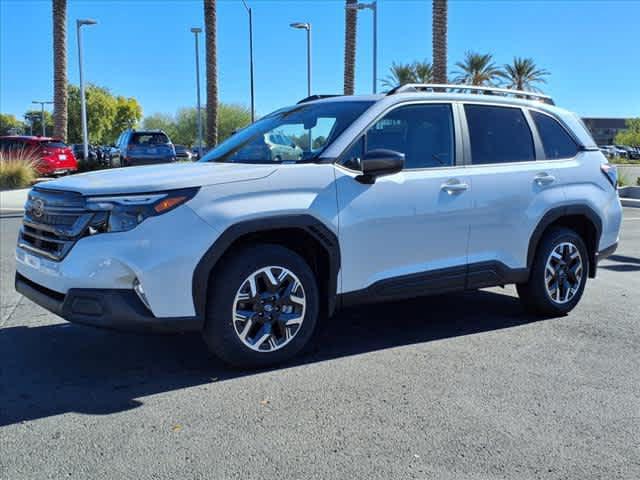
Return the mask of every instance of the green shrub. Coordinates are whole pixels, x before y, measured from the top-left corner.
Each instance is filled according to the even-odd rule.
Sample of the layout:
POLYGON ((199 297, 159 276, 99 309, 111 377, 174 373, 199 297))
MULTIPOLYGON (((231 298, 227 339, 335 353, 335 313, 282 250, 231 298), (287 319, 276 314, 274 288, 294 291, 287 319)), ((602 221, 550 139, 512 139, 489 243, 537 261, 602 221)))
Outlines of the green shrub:
POLYGON ((640 186, 640 177, 637 177, 636 184, 638 186, 640 186))
POLYGON ((619 172, 618 173, 618 179, 617 184, 618 182, 618 187, 621 187, 629 185, 629 181, 627 177, 623 174, 619 172))
POLYGON ((6 189, 21 188, 30 186, 37 177, 36 166, 39 160, 33 151, 25 150, 16 150, 18 151, 6 152, 0 151, 0 189, 6 189))

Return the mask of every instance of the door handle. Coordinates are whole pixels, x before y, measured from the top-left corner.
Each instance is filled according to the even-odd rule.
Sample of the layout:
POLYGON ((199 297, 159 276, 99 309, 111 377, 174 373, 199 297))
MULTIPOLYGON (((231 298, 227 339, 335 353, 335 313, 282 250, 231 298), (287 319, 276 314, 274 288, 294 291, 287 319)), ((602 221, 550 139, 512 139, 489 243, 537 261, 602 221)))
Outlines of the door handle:
POLYGON ((455 180, 446 183, 441 186, 441 189, 449 194, 453 194, 460 193, 465 191, 469 188, 468 184, 464 183, 455 180))
POLYGON ((547 185, 552 183, 556 180, 554 176, 548 174, 543 172, 538 174, 534 177, 534 181, 539 185, 547 185))

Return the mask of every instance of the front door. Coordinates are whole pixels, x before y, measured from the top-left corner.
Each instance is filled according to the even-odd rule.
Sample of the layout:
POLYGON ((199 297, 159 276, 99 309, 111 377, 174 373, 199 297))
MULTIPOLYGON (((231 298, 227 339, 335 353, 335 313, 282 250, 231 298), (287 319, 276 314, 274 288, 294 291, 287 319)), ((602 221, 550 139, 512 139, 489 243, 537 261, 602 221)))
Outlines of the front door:
POLYGON ((342 256, 341 293, 357 292, 379 296, 383 299, 415 296, 443 290, 453 290, 464 287, 471 204, 468 179, 459 173, 464 169, 456 167, 456 143, 454 113, 450 104, 421 103, 401 106, 388 113, 374 124, 343 157, 336 171, 339 218, 339 232, 342 256), (366 151, 381 148, 398 151, 405 154, 405 167, 403 171, 378 178, 374 184, 364 184, 357 181, 359 159, 366 151))

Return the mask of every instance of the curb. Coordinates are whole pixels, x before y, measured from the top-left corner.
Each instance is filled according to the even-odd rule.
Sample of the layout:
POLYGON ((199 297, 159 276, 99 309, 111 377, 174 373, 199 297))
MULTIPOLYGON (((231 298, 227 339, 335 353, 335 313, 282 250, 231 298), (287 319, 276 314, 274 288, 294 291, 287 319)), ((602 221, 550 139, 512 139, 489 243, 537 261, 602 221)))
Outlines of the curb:
POLYGON ((624 198, 620 198, 621 205, 625 207, 629 207, 640 208, 640 199, 626 198, 622 197, 624 198))

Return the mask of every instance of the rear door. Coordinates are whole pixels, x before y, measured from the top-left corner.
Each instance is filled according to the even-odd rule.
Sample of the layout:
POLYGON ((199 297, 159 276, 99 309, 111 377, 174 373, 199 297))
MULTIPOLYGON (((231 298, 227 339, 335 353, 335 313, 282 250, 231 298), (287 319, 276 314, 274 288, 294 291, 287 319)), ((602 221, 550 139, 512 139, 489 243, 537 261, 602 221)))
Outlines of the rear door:
POLYGON ((468 289, 517 281, 525 272, 529 240, 535 226, 550 206, 562 203, 564 196, 561 182, 562 176, 556 161, 546 160, 529 112, 521 108, 496 105, 467 103, 463 107, 463 113, 466 118, 466 142, 468 146, 467 171, 472 187, 473 214, 470 227, 468 289))

